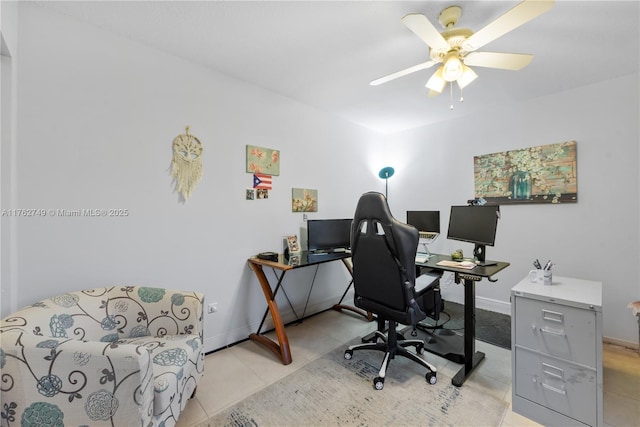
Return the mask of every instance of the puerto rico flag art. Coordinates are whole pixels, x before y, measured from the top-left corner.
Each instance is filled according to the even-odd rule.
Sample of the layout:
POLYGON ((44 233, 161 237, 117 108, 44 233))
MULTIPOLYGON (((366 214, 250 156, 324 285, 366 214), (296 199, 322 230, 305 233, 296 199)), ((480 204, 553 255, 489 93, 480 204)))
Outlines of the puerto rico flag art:
POLYGON ((253 187, 256 189, 262 189, 271 190, 272 188, 272 176, 264 174, 259 173, 255 173, 253 176, 253 187))

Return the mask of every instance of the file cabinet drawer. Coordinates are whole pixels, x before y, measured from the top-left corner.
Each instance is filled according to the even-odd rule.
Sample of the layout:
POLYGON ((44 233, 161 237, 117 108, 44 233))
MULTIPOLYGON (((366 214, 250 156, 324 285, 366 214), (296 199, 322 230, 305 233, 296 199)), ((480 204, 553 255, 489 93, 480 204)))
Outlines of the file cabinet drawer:
POLYGON ((565 415, 588 425, 596 425, 597 417, 597 377, 596 370, 544 355, 516 346, 515 351, 515 359, 518 372, 515 373, 514 393, 519 396, 565 415))
POLYGON ((516 296, 515 301, 518 316, 515 320, 515 344, 592 367, 596 366, 596 353, 595 349, 596 333, 596 312, 584 309, 516 296))

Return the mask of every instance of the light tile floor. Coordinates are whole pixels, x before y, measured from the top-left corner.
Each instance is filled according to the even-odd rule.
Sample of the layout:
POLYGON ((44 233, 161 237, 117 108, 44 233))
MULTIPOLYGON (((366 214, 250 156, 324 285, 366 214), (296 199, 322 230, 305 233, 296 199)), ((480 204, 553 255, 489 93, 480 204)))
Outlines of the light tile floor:
MULTIPOLYGON (((247 341, 207 355, 205 359, 205 375, 199 384, 196 397, 190 400, 178 421, 177 427, 190 427, 240 401, 344 343, 375 330, 375 322, 367 322, 357 316, 330 310, 286 327, 293 359, 291 364, 285 366, 267 349, 251 341, 247 341)), ((640 426, 640 357, 636 351, 605 343, 603 359, 604 371, 604 421, 606 426, 615 427, 640 426)), ((510 404, 511 400, 511 351, 477 341, 476 349, 485 353, 486 357, 462 387, 479 387, 510 404)), ((439 372, 451 378, 462 366, 426 352, 424 357, 437 366, 439 372)), ((509 410, 500 425, 504 427, 527 426, 540 425, 509 410)), ((271 333, 270 337, 275 340, 275 334, 271 333)))

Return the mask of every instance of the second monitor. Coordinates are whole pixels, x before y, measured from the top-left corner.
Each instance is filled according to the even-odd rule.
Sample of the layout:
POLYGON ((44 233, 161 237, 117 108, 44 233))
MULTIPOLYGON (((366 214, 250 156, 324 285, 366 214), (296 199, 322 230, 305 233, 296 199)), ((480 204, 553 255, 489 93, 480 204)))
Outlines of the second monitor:
POLYGON ((317 220, 307 220, 307 240, 309 252, 316 253, 322 253, 345 252, 350 248, 350 235, 352 219, 321 219, 317 220))
POLYGON ((435 240, 439 236, 440 230, 440 211, 407 211, 407 224, 414 226, 419 232, 420 236, 417 253, 429 256, 429 252, 427 246, 435 240))

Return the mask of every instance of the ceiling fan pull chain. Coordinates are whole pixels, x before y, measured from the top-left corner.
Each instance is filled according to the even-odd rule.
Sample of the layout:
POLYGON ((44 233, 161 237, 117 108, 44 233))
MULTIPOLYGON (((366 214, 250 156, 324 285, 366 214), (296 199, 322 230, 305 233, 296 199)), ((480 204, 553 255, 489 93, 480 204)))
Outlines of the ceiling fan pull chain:
POLYGON ((450 110, 452 110, 454 109, 453 102, 453 82, 451 82, 449 83, 450 87, 450 110))
POLYGON ((460 88, 460 101, 461 103, 464 102, 463 89, 464 88, 460 88))

